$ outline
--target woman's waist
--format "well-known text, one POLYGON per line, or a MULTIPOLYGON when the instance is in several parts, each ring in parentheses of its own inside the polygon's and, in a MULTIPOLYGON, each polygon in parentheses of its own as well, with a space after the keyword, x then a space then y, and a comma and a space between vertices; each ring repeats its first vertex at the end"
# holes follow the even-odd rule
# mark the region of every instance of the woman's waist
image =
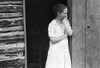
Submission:
POLYGON ((58 42, 53 44, 50 40, 50 43, 52 45, 57 45, 68 44, 68 41, 67 36, 66 38, 58 42))
POLYGON ((57 43, 53 44, 50 42, 50 48, 53 49, 62 49, 60 50, 68 49, 68 43, 67 38, 57 43))
MULTIPOLYGON (((61 33, 58 33, 54 36, 56 37, 60 37, 64 35, 64 33, 60 34, 61 33)), ((67 33, 66 35, 68 36, 67 33)))

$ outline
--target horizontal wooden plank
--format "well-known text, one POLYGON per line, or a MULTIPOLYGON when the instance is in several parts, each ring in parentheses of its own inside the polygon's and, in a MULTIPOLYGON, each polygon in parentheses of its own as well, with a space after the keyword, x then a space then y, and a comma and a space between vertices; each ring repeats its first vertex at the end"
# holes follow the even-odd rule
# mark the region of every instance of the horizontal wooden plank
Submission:
POLYGON ((0 62, 0 68, 25 68, 22 66, 25 66, 25 60, 23 59, 17 59, 13 60, 9 60, 5 61, 7 60, 0 62))
MULTIPOLYGON (((23 53, 25 49, 24 43, 22 47, 22 45, 15 46, 14 44, 10 47, 9 48, 10 43, 9 45, 5 44, 7 45, 2 46, 4 45, 0 46, 4 48, 0 48, 0 55, 8 54, 6 55, 11 54, 19 54, 23 55, 23 53), (13 45, 14 45, 14 46, 13 47, 13 45)), ((17 44, 16 43, 16 45, 17 45, 17 44)))
POLYGON ((0 39, 0 43, 3 42, 14 40, 17 40, 15 41, 22 39, 24 39, 24 35, 19 35, 21 36, 13 36, 1 37, 0 39))
POLYGON ((22 12, 17 12, 19 13, 0 13, 0 18, 7 18, 18 17, 22 17, 23 16, 22 12))
POLYGON ((0 27, 2 28, 6 27, 17 26, 21 25, 24 26, 23 18, 21 16, 20 18, 16 18, 4 19, 0 19, 0 27))
POLYGON ((12 57, 12 58, 4 56, 1 56, 0 58, 0 62, 3 61, 13 60, 20 59, 24 60, 26 58, 24 56, 18 57, 12 57))
POLYGON ((0 54, 11 54, 20 53, 25 51, 25 48, 15 48, 6 50, 4 49, 0 50, 0 54))
POLYGON ((20 4, 24 4, 23 3, 22 1, 2 1, 4 2, 0 2, 0 5, 4 5, 13 4, 18 4, 16 5, 20 4))
POLYGON ((19 52, 21 53, 17 53, 7 54, 8 53, 4 54, 0 54, 0 60, 5 57, 7 58, 11 58, 22 57, 23 56, 23 52, 19 52))
POLYGON ((22 12, 23 10, 23 5, 0 5, 0 12, 22 12))
POLYGON ((0 2, 9 1, 24 1, 22 0, 0 0, 0 2))
POLYGON ((17 38, 15 39, 6 41, 0 42, 2 45, 2 43, 7 44, 9 44, 21 42, 25 42, 25 40, 20 38, 18 40, 17 38))
POLYGON ((2 32, 13 31, 23 30, 23 26, 13 26, 15 27, 10 27, 4 28, 0 28, 0 34, 2 32))
POLYGON ((23 20, 23 17, 18 17, 20 18, 16 18, 4 19, 0 19, 0 24, 1 22, 2 21, 6 21, 4 20, 8 21, 12 21, 23 20))
POLYGON ((24 31, 15 31, 17 32, 12 32, 4 33, 0 33, 0 37, 5 36, 11 36, 20 35, 24 35, 24 31))
POLYGON ((21 48, 25 47, 25 44, 22 42, 18 43, 10 44, 0 44, 0 49, 6 49, 17 48, 21 48))

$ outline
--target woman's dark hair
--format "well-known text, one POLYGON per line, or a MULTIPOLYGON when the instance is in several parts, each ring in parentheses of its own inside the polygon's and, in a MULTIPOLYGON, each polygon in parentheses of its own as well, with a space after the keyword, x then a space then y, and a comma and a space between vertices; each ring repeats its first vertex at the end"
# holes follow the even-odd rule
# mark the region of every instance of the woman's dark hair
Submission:
POLYGON ((67 6, 61 3, 54 5, 53 8, 53 12, 55 15, 56 16, 57 16, 57 12, 61 13, 61 11, 62 13, 64 9, 68 7, 67 6))

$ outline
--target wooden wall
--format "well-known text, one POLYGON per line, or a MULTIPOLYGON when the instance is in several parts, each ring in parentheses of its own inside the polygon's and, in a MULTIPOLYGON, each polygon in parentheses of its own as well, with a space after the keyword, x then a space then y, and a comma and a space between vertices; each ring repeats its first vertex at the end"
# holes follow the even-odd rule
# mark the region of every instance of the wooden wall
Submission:
POLYGON ((0 3, 0 68, 5 68, 3 67, 8 68, 8 67, 11 68, 16 68, 14 67, 20 68, 24 68, 25 62, 25 37, 24 26, 23 7, 23 1, 21 0, 11 0, 13 1, 7 0, 1 0, 0 3))
POLYGON ((100 68, 100 0, 72 0, 72 25, 74 32, 72 39, 72 64, 73 68, 100 68))

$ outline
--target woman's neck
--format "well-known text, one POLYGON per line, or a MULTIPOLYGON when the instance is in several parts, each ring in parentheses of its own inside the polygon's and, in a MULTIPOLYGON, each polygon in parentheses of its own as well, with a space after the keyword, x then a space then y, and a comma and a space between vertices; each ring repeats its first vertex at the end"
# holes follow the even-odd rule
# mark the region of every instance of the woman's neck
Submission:
POLYGON ((57 22, 58 21, 57 23, 61 24, 62 20, 60 17, 57 17, 55 18, 57 22))

